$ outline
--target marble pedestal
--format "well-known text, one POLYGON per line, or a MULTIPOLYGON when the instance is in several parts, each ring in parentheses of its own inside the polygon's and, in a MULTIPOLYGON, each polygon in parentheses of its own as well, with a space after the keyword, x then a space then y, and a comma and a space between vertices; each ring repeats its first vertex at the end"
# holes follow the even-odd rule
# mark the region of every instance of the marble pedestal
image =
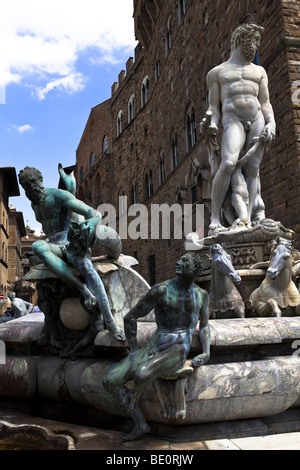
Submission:
MULTIPOLYGON (((300 407, 300 362, 298 351, 300 344, 300 317, 283 317, 278 319, 272 318, 261 318, 210 320, 211 338, 211 358, 209 362, 186 377, 185 388, 185 417, 181 419, 163 416, 160 398, 153 385, 142 398, 142 408, 147 421, 177 426, 183 425, 255 418, 278 414, 292 407, 300 407)), ((126 343, 114 341, 108 331, 99 332, 94 343, 98 357, 80 358, 74 361, 47 354, 37 344, 37 340, 42 330, 44 319, 42 313, 34 313, 0 326, 0 338, 6 345, 6 364, 0 364, 0 400, 10 398, 21 401, 35 400, 39 398, 54 403, 80 405, 118 416, 125 416, 124 412, 102 386, 102 379, 109 367, 125 354, 126 343)), ((148 342, 156 327, 154 322, 138 322, 138 340, 141 347, 148 342)), ((191 358, 201 351, 197 329, 194 334, 191 350, 191 358)))

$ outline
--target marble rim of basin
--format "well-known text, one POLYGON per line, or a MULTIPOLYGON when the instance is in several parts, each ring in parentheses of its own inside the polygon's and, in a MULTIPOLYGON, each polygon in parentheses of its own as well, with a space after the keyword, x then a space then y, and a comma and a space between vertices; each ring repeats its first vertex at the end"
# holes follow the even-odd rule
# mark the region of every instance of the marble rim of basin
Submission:
POLYGON ((34 424, 14 424, 0 419, 0 440, 6 438, 14 438, 14 439, 32 444, 32 443, 46 447, 50 450, 76 450, 74 439, 69 435, 61 433, 55 433, 47 427, 34 424))

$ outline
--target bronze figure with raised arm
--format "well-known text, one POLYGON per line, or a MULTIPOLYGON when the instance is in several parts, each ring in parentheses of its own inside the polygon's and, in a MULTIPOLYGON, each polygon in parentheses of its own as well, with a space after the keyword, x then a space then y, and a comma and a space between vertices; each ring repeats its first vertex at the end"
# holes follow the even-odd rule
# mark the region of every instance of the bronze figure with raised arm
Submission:
POLYGON ((97 306, 102 314, 107 327, 116 340, 125 340, 125 334, 118 326, 112 314, 109 302, 102 280, 93 266, 90 248, 95 236, 96 227, 102 218, 99 212, 78 199, 70 191, 54 188, 45 188, 43 184, 43 177, 40 171, 34 168, 27 167, 19 172, 19 180, 28 198, 32 203, 32 207, 38 222, 40 222, 47 239, 34 241, 32 248, 35 255, 46 267, 50 271, 70 285, 78 289, 84 300, 84 305, 87 310, 92 310, 97 306), (69 266, 75 267, 84 280, 83 282, 69 266), (70 238, 76 238, 75 243, 70 243, 70 238), (78 215, 82 216, 83 221, 78 220, 78 215))

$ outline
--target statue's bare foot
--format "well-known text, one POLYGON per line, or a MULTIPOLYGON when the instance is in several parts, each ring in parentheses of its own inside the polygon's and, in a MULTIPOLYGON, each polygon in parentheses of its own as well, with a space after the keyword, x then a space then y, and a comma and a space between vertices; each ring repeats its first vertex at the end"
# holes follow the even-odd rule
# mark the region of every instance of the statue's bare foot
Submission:
POLYGON ((141 435, 149 432, 151 428, 146 423, 138 425, 137 426, 136 424, 130 434, 124 437, 124 441, 132 441, 136 439, 141 436, 141 435))
POLYGON ((186 410, 179 410, 175 412, 175 419, 179 420, 180 419, 185 419, 186 415, 186 410))
POLYGON ((124 331, 119 327, 117 325, 112 328, 110 328, 110 331, 114 339, 118 341, 125 341, 126 338, 125 335, 124 331))
POLYGON ((216 225, 212 223, 209 227, 209 230, 208 235, 211 236, 217 235, 218 233, 223 232, 227 232, 228 230, 228 228, 223 226, 220 224, 216 224, 216 225))

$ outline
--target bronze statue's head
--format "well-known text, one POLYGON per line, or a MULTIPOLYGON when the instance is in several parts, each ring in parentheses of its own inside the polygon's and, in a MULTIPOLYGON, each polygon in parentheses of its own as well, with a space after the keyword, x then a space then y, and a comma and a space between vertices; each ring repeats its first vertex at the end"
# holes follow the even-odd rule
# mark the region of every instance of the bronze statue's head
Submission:
POLYGON ((35 205, 39 205, 43 203, 45 195, 45 189, 43 185, 43 178, 42 174, 38 169, 30 167, 26 167, 20 171, 19 176, 19 181, 24 189, 26 195, 31 202, 35 205))
POLYGON ((193 279, 196 277, 200 276, 202 272, 202 263, 200 257, 195 253, 188 253, 184 255, 183 255, 176 264, 176 274, 178 277, 193 279))
POLYGON ((255 24, 250 23, 248 24, 243 24, 237 27, 233 32, 231 40, 231 49, 232 53, 241 43, 243 48, 243 52, 246 58, 250 61, 252 61, 258 48, 260 44, 261 34, 264 30, 264 28, 255 24))
POLYGON ((13 300, 16 296, 15 292, 14 291, 10 291, 7 293, 7 297, 11 300, 13 300))

